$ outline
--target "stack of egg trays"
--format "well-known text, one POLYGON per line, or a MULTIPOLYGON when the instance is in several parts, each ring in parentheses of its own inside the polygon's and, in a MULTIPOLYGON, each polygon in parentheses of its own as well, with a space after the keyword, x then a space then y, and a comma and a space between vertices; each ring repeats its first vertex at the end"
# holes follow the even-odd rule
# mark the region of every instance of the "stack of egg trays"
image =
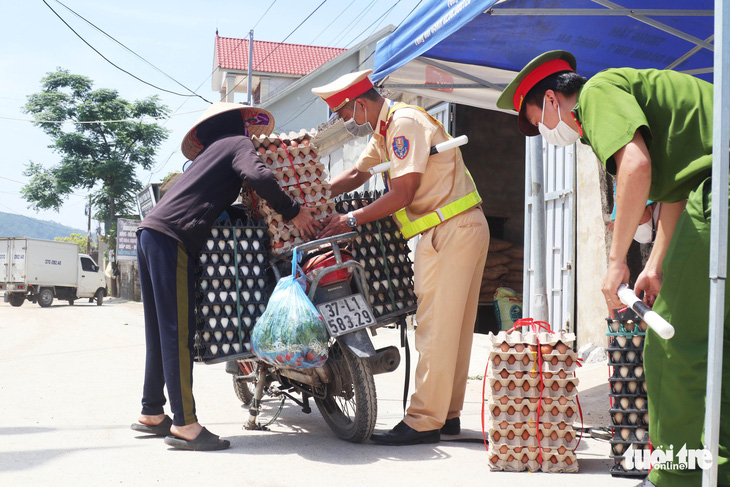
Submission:
POLYGON ((197 328, 195 340, 195 360, 210 363, 253 357, 250 345, 250 334, 256 322, 265 310, 273 285, 273 279, 268 270, 269 266, 266 227, 263 222, 238 218, 234 220, 219 220, 213 228, 205 245, 198 255, 198 276, 196 284, 196 320, 197 328))
MULTIPOLYGON (((365 277, 368 283, 370 300, 377 322, 383 324, 394 322, 400 317, 415 313, 417 301, 413 281, 413 264, 409 256, 410 251, 407 242, 390 216, 377 221, 358 226, 355 231, 359 234, 352 243, 352 255, 365 268, 365 277)), ((381 193, 376 191, 360 193, 345 193, 336 199, 336 210, 340 213, 347 213, 366 206, 379 197, 381 193)))
POLYGON ((635 468, 627 469, 625 458, 627 454, 632 455, 635 450, 649 450, 647 393, 644 373, 643 354, 646 325, 631 309, 616 313, 616 320, 607 319, 608 354, 610 391, 609 396, 612 434, 611 445, 611 453, 614 463, 609 472, 615 477, 646 477, 648 470, 635 468))
POLYGON ((516 332, 508 333, 503 331, 495 335, 490 332, 489 337, 493 347, 490 353, 488 376, 484 379, 490 382, 491 396, 489 402, 491 425, 489 430, 490 440, 490 469, 495 470, 510 471, 577 472, 579 468, 574 451, 579 441, 572 425, 578 414, 577 395, 578 379, 575 374, 578 363, 577 355, 569 345, 576 339, 574 334, 561 332, 553 333, 516 332), (538 354, 542 354, 542 373, 540 373, 538 354))
MULTIPOLYGON (((317 220, 323 219, 334 213, 334 207, 331 203, 330 185, 326 182, 327 176, 324 165, 320 161, 316 147, 311 141, 312 135, 305 131, 294 133, 253 137, 252 142, 261 160, 273 172, 278 184, 287 194, 301 205, 313 209, 313 217, 317 220)), ((305 241, 291 222, 286 222, 260 197, 257 202, 259 212, 263 217, 268 227, 271 253, 274 256, 282 255, 305 241)))

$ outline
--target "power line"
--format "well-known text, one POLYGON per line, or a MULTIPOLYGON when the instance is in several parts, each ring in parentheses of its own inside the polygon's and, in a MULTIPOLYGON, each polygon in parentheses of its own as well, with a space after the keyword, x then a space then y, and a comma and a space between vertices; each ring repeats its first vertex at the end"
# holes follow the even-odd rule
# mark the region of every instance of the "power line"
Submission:
POLYGON ((353 21, 348 24, 336 37, 330 44, 335 45, 343 39, 346 35, 350 31, 359 23, 364 16, 379 0, 371 0, 371 2, 356 16, 353 21))
POLYGON ((59 0, 54 0, 68 10, 77 17, 82 20, 107 37, 141 60, 180 86, 195 95, 207 102, 210 103, 209 101, 169 75, 125 45, 103 30, 64 4, 59 0))
POLYGON ((132 118, 113 120, 98 120, 90 121, 68 120, 60 120, 53 121, 17 118, 0 116, 0 119, 25 122, 36 123, 68 124, 94 124, 115 123, 138 122, 142 122, 148 120, 160 120, 162 119, 167 120, 174 116, 181 116, 200 112, 204 110, 196 110, 193 111, 182 113, 175 115, 151 116, 146 116, 138 118, 132 118))
MULTIPOLYGON (((283 40, 278 43, 276 47, 265 56, 254 68, 262 65, 263 62, 281 47, 286 40, 290 37, 315 13, 329 0, 323 0, 316 8, 287 35, 283 40)), ((247 75, 233 87, 231 91, 226 91, 226 96, 237 87, 244 81, 249 77, 247 75)))
POLYGON ((251 29, 252 30, 254 30, 265 16, 273 6, 276 2, 278 0, 273 0, 269 7, 267 9, 262 15, 256 23, 251 29))
POLYGON ((66 26, 89 47, 110 64, 119 70, 127 74, 137 80, 145 84, 158 90, 178 96, 187 97, 193 97, 200 96, 196 94, 190 95, 179 93, 159 87, 144 80, 117 65, 106 57, 88 42, 75 30, 44 0, 43 2, 66 26))
POLYGON ((342 10, 338 16, 325 28, 320 31, 318 35, 309 43, 313 45, 314 45, 314 43, 323 33, 328 31, 331 26, 343 15, 345 11, 346 11, 354 4, 356 0, 352 0, 347 6, 344 10, 342 10))
POLYGON ((0 176, 0 179, 2 179, 13 182, 20 184, 26 184, 26 183, 19 181, 4 177, 0 176))

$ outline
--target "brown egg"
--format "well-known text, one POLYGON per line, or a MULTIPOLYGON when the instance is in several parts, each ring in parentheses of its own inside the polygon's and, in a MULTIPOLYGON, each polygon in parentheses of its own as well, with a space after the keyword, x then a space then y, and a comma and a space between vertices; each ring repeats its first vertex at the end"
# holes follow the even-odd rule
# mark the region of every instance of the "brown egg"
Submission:
POLYGON ((520 343, 514 345, 515 352, 520 353, 524 351, 525 345, 520 343))
POLYGON ((509 451, 509 447, 506 445, 502 445, 499 450, 501 452, 499 453, 505 454, 509 451))
POLYGON ((284 160, 282 156, 278 156, 277 159, 277 161, 279 164, 283 164, 284 162, 284 160))
POLYGON ((515 390, 516 386, 514 381, 510 381, 508 384, 508 389, 511 390, 515 390))
POLYGON ((566 405, 568 402, 567 398, 563 397, 560 397, 558 400, 559 404, 562 405, 566 405))
POLYGON ((559 437, 557 431, 553 431, 550 436, 550 437, 553 441, 557 441, 559 437))
POLYGON ((566 447, 561 445, 558 449, 558 453, 561 455, 566 454, 564 453, 568 450, 565 448, 566 447))
POLYGON ((546 379, 551 379, 553 374, 550 372, 543 372, 543 377, 546 379))
POLYGON ((277 145, 273 143, 271 143, 267 148, 268 151, 275 152, 277 151, 277 145))
POLYGON ((262 146, 260 146, 257 150, 258 153, 265 154, 266 152, 266 148, 262 146))
POLYGON ((316 169, 315 173, 317 177, 322 175, 322 171, 320 169, 316 169))
POLYGON ((274 249, 278 249, 284 246, 284 242, 278 242, 273 244, 274 249))
POLYGON ((495 382, 493 387, 495 391, 497 391, 501 390, 502 386, 499 382, 495 382))
POLYGON ((522 463, 525 464, 529 462, 529 457, 527 455, 523 455, 521 459, 522 463))
POLYGON ((567 409, 565 415, 569 418, 571 418, 573 415, 574 414, 573 409, 567 409))
POLYGON ((558 461, 557 457, 553 455, 553 456, 550 457, 550 462, 557 465, 558 461))
POLYGON ((522 410, 522 414, 525 416, 529 415, 530 411, 528 406, 526 405, 525 405, 522 410))
POLYGON ((497 464, 499 461, 500 460, 498 456, 497 455, 493 455, 490 459, 490 460, 493 464, 497 464))
POLYGON ((557 356, 553 356, 551 360, 550 361, 551 364, 555 366, 558 365, 559 361, 557 356))
POLYGON ((531 387, 529 383, 526 381, 525 381, 522 386, 522 388, 525 392, 529 391, 531 387))
POLYGON ((497 355, 496 355, 493 360, 495 366, 499 365, 501 363, 502 359, 497 355))
POLYGON ((508 429, 509 425, 509 421, 508 423, 506 420, 500 423, 499 424, 500 429, 508 429))
POLYGON ((568 356, 565 361, 566 366, 569 367, 573 364, 574 360, 569 356, 568 356))
POLYGON ((301 145, 305 146, 309 146, 310 144, 310 140, 308 139, 304 139, 301 141, 301 145))
POLYGON ((558 428, 561 430, 565 430, 567 426, 568 425, 564 422, 560 422, 562 423, 559 423, 558 428))
POLYGON ((515 460, 514 456, 510 454, 507 459, 508 462, 511 462, 515 460))
POLYGON ((501 409, 499 407, 495 407, 492 412, 493 414, 493 416, 499 416, 501 413, 501 409))
POLYGON ((523 377, 524 373, 525 372, 519 371, 515 371, 514 374, 515 378, 520 379, 523 377))
POLYGON ((573 440, 573 435, 570 433, 566 433, 565 437, 564 437, 566 442, 569 443, 573 440))
POLYGON ((528 365, 530 361, 530 359, 529 355, 525 355, 522 360, 522 362, 524 365, 528 365))
POLYGON ((572 382, 568 382, 566 385, 566 390, 567 392, 571 392, 574 390, 575 386, 572 382))
POLYGON ((299 143, 295 140, 291 140, 289 144, 289 147, 295 148, 299 147, 299 143))
POLYGON ((501 345, 500 343, 499 349, 503 352, 508 352, 510 348, 509 344, 505 342, 504 341, 501 345))
POLYGON ((553 416, 557 416, 559 414, 559 410, 556 405, 551 411, 551 413, 553 416))
POLYGON ((551 388, 552 390, 557 392, 560 388, 560 387, 557 381, 555 381, 551 386, 551 388))
POLYGON ((553 348, 551 345, 547 344, 543 344, 540 348, 542 354, 544 355, 548 355, 553 352, 553 348))
POLYGON ((558 373, 559 378, 561 379, 565 379, 567 377, 567 373, 563 370, 560 370, 558 373))
POLYGON ((509 355, 508 359, 507 360, 508 364, 514 364, 516 360, 514 355, 509 355))
POLYGON ((312 159, 316 159, 317 155, 314 151, 311 151, 310 154, 309 154, 312 159))
POLYGON ((506 396, 504 396, 499 399, 499 400, 502 405, 503 403, 503 405, 508 403, 510 399, 506 396))
POLYGON ((537 352, 537 346, 535 345, 529 344, 528 347, 531 352, 537 352))
POLYGON ((507 412, 509 415, 513 415, 515 412, 515 410, 513 406, 510 406, 507 411, 507 412))
POLYGON ((506 369, 505 369, 501 371, 499 375, 503 378, 508 378, 510 374, 509 373, 506 369))
POLYGON ((567 465, 572 465, 573 461, 570 456, 569 458, 569 456, 565 458, 565 461, 567 465))
POLYGON ((568 346, 565 344, 561 342, 558 342, 555 347, 561 355, 567 353, 568 349, 568 346))
POLYGON ((521 436, 523 440, 527 441, 528 440, 530 436, 528 431, 526 430, 524 430, 521 436))
POLYGON ((507 435, 507 437, 510 441, 511 440, 515 438, 515 434, 513 430, 510 430, 507 435))

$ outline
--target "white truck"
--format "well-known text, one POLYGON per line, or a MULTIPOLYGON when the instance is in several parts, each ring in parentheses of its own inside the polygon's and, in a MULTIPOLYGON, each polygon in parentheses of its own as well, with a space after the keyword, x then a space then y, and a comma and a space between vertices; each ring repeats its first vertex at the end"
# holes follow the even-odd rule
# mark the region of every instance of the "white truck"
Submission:
POLYGON ((0 238, 0 291, 4 292, 4 300, 16 307, 21 306, 26 299, 31 302, 36 302, 42 307, 50 307, 54 299, 67 300, 71 306, 78 298, 89 298, 89 302, 96 300, 97 305, 101 305, 107 293, 105 275, 89 255, 79 253, 78 244, 72 243, 26 238, 0 238))

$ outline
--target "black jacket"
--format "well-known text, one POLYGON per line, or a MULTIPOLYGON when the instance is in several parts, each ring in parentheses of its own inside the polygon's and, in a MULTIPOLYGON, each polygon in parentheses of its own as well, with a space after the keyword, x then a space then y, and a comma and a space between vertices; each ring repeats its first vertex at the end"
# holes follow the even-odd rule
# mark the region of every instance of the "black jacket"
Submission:
POLYGON ((260 160, 249 137, 240 135, 227 134, 215 139, 198 155, 188 169, 184 172, 143 220, 139 227, 155 230, 178 240, 192 253, 196 253, 203 247, 216 220, 238 197, 244 180, 279 213, 288 221, 299 213, 299 204, 288 196, 279 186, 271 170, 260 160))

